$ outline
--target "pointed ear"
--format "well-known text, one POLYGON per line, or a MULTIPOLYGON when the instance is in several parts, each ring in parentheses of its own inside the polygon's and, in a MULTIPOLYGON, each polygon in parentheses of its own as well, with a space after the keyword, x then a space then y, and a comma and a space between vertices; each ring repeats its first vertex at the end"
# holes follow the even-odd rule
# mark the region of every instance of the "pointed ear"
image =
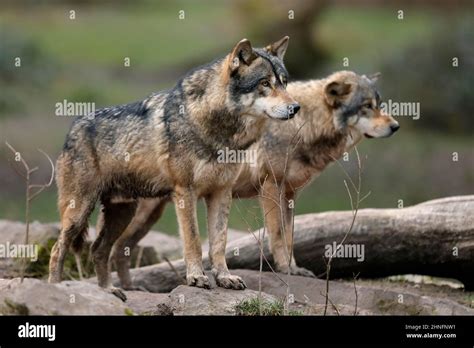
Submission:
POLYGON ((231 71, 235 71, 243 64, 250 65, 253 60, 258 56, 254 51, 249 40, 243 39, 234 47, 230 55, 229 66, 231 71))
POLYGON ((289 40, 289 36, 286 36, 276 42, 265 47, 266 50, 270 53, 282 60, 283 60, 285 54, 288 47, 289 40))
POLYGON ((370 81, 374 83, 375 82, 376 82, 381 75, 381 73, 379 72, 372 74, 366 77, 370 80, 370 81))
POLYGON ((351 85, 344 82, 336 81, 332 81, 334 82, 331 82, 326 85, 324 90, 325 94, 325 98, 329 105, 332 106, 336 107, 338 105, 338 101, 351 92, 351 85))

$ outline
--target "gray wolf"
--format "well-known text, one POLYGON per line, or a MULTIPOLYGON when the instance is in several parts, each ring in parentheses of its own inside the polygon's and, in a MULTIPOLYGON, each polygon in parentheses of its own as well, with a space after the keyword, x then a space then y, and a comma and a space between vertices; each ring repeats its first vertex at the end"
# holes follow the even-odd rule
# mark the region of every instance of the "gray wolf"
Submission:
POLYGON ((208 209, 208 228, 211 250, 212 271, 218 286, 235 289, 244 289, 245 285, 242 279, 229 273, 224 257, 226 241, 227 220, 230 207, 232 186, 240 168, 239 164, 218 162, 216 158, 219 150, 225 148, 240 150, 248 148, 260 138, 267 119, 289 120, 298 111, 299 106, 286 90, 288 74, 282 61, 290 38, 286 37, 263 49, 253 48, 248 40, 242 40, 223 58, 189 72, 172 89, 154 94, 143 100, 134 103, 97 110, 93 117, 81 117, 74 121, 57 162, 58 203, 61 219, 60 236, 51 253, 49 282, 61 282, 64 259, 69 247, 76 253, 81 249, 88 224, 88 219, 98 200, 101 206, 98 236, 92 246, 92 257, 95 265, 99 286, 110 289, 116 294, 118 290, 111 287, 109 257, 112 246, 134 216, 138 198, 153 198, 174 201, 183 242, 187 273, 186 279, 189 285, 207 288, 211 285, 203 271, 202 254, 196 215, 196 206, 198 198, 205 198, 208 209))

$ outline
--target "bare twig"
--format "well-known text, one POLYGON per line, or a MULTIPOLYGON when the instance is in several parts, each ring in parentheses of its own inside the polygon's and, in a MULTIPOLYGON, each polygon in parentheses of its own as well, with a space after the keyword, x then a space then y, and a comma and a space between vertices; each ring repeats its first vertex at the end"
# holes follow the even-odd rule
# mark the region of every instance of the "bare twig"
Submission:
MULTIPOLYGON (((50 156, 40 149, 37 150, 44 155, 48 160, 51 166, 51 174, 50 179, 47 183, 43 184, 30 184, 31 174, 38 170, 38 167, 31 168, 28 164, 19 153, 7 142, 5 142, 6 146, 11 150, 15 157, 19 155, 19 161, 23 166, 25 172, 21 172, 15 165, 11 165, 16 174, 23 178, 25 181, 26 186, 25 199, 26 203, 25 212, 25 222, 26 226, 25 237, 25 245, 29 244, 30 213, 30 202, 44 190, 48 187, 50 187, 54 179, 54 173, 55 171, 54 164, 50 156), (36 191, 32 192, 34 188, 36 191)), ((21 283, 23 281, 25 274, 27 264, 27 260, 25 257, 21 271, 21 283)))
MULTIPOLYGON (((342 247, 351 232, 352 232, 358 212, 361 201, 361 177, 362 167, 359 153, 357 147, 354 147, 357 158, 358 170, 358 181, 356 186, 350 176, 345 169, 335 157, 334 159, 341 167, 346 176, 355 192, 355 199, 354 199, 349 186, 346 180, 344 180, 344 184, 346 188, 350 201, 352 212, 353 217, 349 228, 346 232, 341 241, 336 247, 330 256, 326 265, 326 299, 325 304, 324 315, 326 315, 329 302, 329 283, 332 261, 339 247, 342 247)), ((365 199, 368 195, 368 194, 362 197, 365 199)))
MULTIPOLYGON (((337 307, 334 303, 330 298, 327 293, 325 294, 324 295, 321 291, 320 294, 320 295, 324 297, 331 305, 336 312, 336 313, 339 317, 340 313, 337 307)), ((326 314, 327 309, 325 307, 324 314, 325 316, 326 314)))

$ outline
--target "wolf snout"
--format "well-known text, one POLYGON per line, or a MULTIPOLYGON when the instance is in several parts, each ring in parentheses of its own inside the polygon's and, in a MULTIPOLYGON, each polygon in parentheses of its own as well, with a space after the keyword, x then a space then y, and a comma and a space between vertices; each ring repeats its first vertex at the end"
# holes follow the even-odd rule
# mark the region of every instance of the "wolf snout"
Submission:
POLYGON ((291 118, 292 117, 300 110, 300 105, 297 103, 293 103, 288 106, 288 114, 291 118))
POLYGON ((399 130, 400 126, 397 122, 396 124, 394 124, 390 125, 390 130, 391 128, 392 133, 394 133, 399 130))

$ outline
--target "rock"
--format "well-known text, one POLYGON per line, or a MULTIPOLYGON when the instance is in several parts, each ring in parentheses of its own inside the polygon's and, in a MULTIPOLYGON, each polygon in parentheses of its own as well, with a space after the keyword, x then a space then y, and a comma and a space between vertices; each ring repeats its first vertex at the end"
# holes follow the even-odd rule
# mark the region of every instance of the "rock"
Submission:
MULTIPOLYGON (((125 303, 107 291, 87 282, 67 281, 57 284, 50 284, 37 279, 25 278, 22 284, 19 278, 8 280, 0 279, 0 314, 7 315, 231 315, 235 314, 235 305, 243 300, 256 298, 259 292, 251 290, 236 291, 219 288, 213 282, 211 290, 185 286, 179 286, 169 294, 161 294, 138 291, 125 291, 127 299, 125 303)), ((277 300, 274 296, 262 293, 263 300, 273 302, 277 300)))
MULTIPOLYGON (((53 242, 58 238, 59 232, 58 225, 53 223, 47 224, 43 224, 35 221, 30 224, 28 244, 37 244, 41 247, 44 247, 53 242)), ((5 245, 5 249, 8 242, 11 245, 25 245, 25 240, 26 226, 24 223, 6 220, 0 220, 0 244, 5 245)), ((0 260, 0 278, 12 278, 19 275, 19 263, 20 259, 2 258, 0 260)))
POLYGON ((155 251, 160 261, 165 257, 171 260, 178 259, 182 257, 182 243, 180 238, 173 236, 160 232, 155 231, 151 231, 139 242, 138 246, 147 247, 152 247, 155 251))
MULTIPOLYGON (((24 223, 6 220, 0 220, 0 243, 5 244, 7 241, 13 244, 24 244, 25 242, 26 225, 24 223)), ((36 243, 44 245, 51 239, 57 239, 59 232, 58 224, 53 223, 43 224, 35 221, 30 223, 29 236, 29 243, 36 243)))
POLYGON ((43 281, 37 279, 25 278, 22 284, 19 278, 8 280, 0 278, 0 314, 19 315, 124 315, 130 310, 123 302, 113 295, 100 288, 96 285, 84 282, 70 281, 66 281, 59 284, 49 284, 43 281))
MULTIPOLYGON (((390 284, 385 287, 360 285, 356 283, 357 289, 357 315, 365 314, 388 315, 474 315, 474 309, 448 299, 420 295, 406 290, 402 293, 390 290, 390 284)), ((290 285, 290 292, 293 296, 295 303, 304 305, 306 314, 322 314, 324 309, 326 286, 325 280, 296 276, 289 276, 280 274, 276 275, 270 272, 262 272, 262 291, 279 298, 286 297, 287 288, 283 280, 290 285)), ((341 314, 354 314, 356 297, 353 283, 344 281, 330 281, 329 298, 338 308, 341 314)), ((258 290, 260 275, 258 271, 244 270, 233 270, 232 273, 241 276, 246 283, 249 289, 258 290)), ((334 313, 331 304, 328 308, 334 313)))
MULTIPOLYGON (((250 289, 240 290, 232 290, 214 287, 209 290, 200 288, 181 285, 174 289, 169 295, 173 312, 176 315, 235 315, 235 305, 242 301, 258 297, 258 291, 248 290, 250 289)), ((262 299, 268 301, 278 301, 275 297, 262 292, 262 299)))
POLYGON ((168 295, 169 294, 153 293, 141 291, 126 291, 125 293, 127 297, 126 304, 131 310, 134 314, 143 315, 174 315, 170 305, 170 299, 168 295))
MULTIPOLYGON (((0 315, 163 315, 236 315, 236 304, 243 301, 258 298, 260 276, 263 301, 275 304, 287 297, 287 287, 283 281, 289 284, 289 293, 293 303, 289 307, 291 314, 308 315, 323 315, 324 309, 326 284, 324 280, 295 276, 277 275, 273 273, 248 270, 236 270, 232 272, 242 277, 249 288, 242 291, 217 288, 211 276, 211 290, 180 285, 168 294, 153 293, 138 291, 126 291, 127 301, 123 302, 107 291, 87 282, 67 281, 57 284, 49 284, 41 280, 26 278, 22 284, 19 278, 8 280, 0 279, 0 315)), ((357 281, 357 315, 474 315, 474 310, 449 299, 425 296, 409 291, 392 290, 393 286, 389 283, 385 286, 366 285, 363 281, 357 281)), ((354 315, 356 308, 356 295, 353 283, 340 281, 330 281, 330 302, 327 315, 354 315)))

